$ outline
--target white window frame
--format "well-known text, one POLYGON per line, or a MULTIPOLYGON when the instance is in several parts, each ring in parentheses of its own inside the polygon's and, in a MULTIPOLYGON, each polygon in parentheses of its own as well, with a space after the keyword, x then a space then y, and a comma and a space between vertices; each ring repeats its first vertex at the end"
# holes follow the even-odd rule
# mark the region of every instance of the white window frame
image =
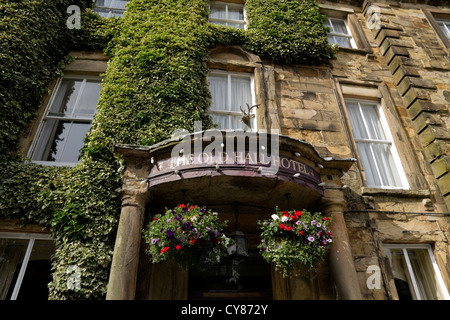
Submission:
MULTIPOLYGON (((344 98, 345 102, 346 103, 348 102, 357 104, 363 120, 365 129, 368 133, 369 132, 362 109, 361 104, 368 104, 373 105, 376 109, 383 131, 386 137, 386 140, 367 139, 363 139, 357 138, 353 136, 353 140, 356 142, 362 142, 370 144, 370 150, 373 157, 374 157, 374 152, 372 146, 373 143, 377 143, 388 144, 390 147, 390 151, 398 173, 400 180, 401 186, 371 185, 367 185, 368 187, 386 189, 409 189, 410 187, 398 152, 390 129, 383 109, 380 102, 373 101, 369 100, 344 98)), ((382 181, 380 170, 376 162, 375 163, 375 170, 379 180, 382 184, 382 181)))
POLYGON ((443 293, 445 300, 450 300, 450 296, 439 268, 430 245, 428 244, 381 244, 392 265, 392 255, 390 249, 401 249, 405 258, 408 270, 409 275, 411 279, 412 285, 412 289, 414 294, 417 298, 417 300, 423 300, 418 289, 418 284, 414 274, 407 250, 408 249, 426 249, 429 255, 437 280, 437 284, 443 293))
MULTIPOLYGON (((50 109, 57 95, 62 83, 63 79, 83 80, 83 84, 80 90, 83 90, 86 81, 90 80, 101 81, 101 77, 97 76, 83 75, 66 75, 58 79, 54 89, 45 109, 44 113, 37 129, 36 134, 30 147, 27 156, 31 160, 36 150, 38 145, 43 134, 43 131, 46 119, 59 119, 63 120, 70 121, 82 122, 92 124, 93 118, 95 114, 91 117, 82 118, 58 117, 48 115, 50 109)), ((32 160, 30 161, 34 163, 43 165, 54 166, 66 166, 71 167, 75 166, 78 162, 70 162, 48 161, 32 160)), ((81 97, 77 96, 77 101, 81 97)))
POLYGON ((35 240, 45 240, 52 241, 53 239, 50 234, 26 233, 1 232, 0 232, 0 239, 22 239, 29 240, 25 254, 23 258, 21 268, 15 283, 14 284, 14 288, 10 298, 10 300, 16 300, 18 296, 23 280, 28 264, 32 251, 34 246, 35 240))
POLYGON ((435 19, 435 20, 437 24, 441 29, 444 35, 450 42, 450 19, 435 19), (442 29, 442 25, 443 26, 445 30, 442 29))
MULTIPOLYGON (((223 76, 227 76, 227 85, 228 105, 228 109, 231 110, 231 77, 245 77, 250 79, 250 83, 252 106, 255 105, 255 97, 254 76, 252 73, 238 72, 225 71, 221 70, 212 69, 208 76, 212 76, 216 75, 223 76)), ((215 110, 210 110, 209 108, 208 113, 211 114, 215 114, 221 116, 243 116, 241 111, 215 110)), ((256 108, 252 108, 250 112, 253 117, 251 120, 251 132, 257 132, 257 117, 256 108)), ((230 128, 223 128, 220 130, 240 130, 242 129, 230 128)), ((243 110, 246 111, 247 106, 242 106, 243 110)), ((230 120, 228 118, 228 123, 230 120)))
MULTIPOLYGON (((355 49, 357 46, 355 41, 348 24, 347 19, 331 17, 326 17, 328 21, 328 22, 331 27, 331 31, 327 34, 330 36, 336 37, 347 38, 350 40, 351 48, 355 49), (347 34, 334 32, 334 27, 332 21, 335 20, 341 21, 344 23, 347 34)), ((338 46, 341 48, 346 48, 348 47, 344 47, 338 46)), ((333 44, 338 44, 335 42, 333 42, 333 44)))
POLYGON ((243 29, 245 30, 247 29, 245 5, 236 3, 233 3, 221 1, 210 1, 209 4, 209 8, 211 11, 211 5, 217 4, 218 5, 224 5, 225 7, 226 15, 228 18, 228 9, 231 5, 231 7, 240 8, 242 7, 243 11, 243 20, 237 20, 225 18, 226 19, 215 18, 211 18, 211 16, 209 16, 209 22, 215 24, 219 24, 215 22, 220 22, 225 23, 226 26, 228 26, 228 23, 236 24, 240 24, 243 25, 243 29))
POLYGON ((122 17, 126 9, 118 8, 119 7, 114 7, 116 0, 111 0, 111 4, 108 6, 96 6, 94 1, 95 8, 94 6, 94 11, 100 14, 97 10, 98 9, 108 10, 109 11, 106 17, 104 18, 117 17, 122 17), (119 11, 121 12, 120 15, 117 15, 113 12, 115 11, 119 11))

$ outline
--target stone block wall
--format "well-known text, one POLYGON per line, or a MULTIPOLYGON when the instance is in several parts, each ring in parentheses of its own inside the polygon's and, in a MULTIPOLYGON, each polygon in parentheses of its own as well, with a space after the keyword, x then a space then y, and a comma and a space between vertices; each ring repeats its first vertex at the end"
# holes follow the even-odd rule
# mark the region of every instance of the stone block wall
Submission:
POLYGON ((442 10, 450 13, 450 5, 444 1, 436 2, 431 6, 425 2, 389 1, 318 1, 322 6, 352 13, 370 47, 362 49, 340 49, 335 60, 328 65, 318 66, 274 65, 276 102, 278 109, 281 133, 311 143, 325 157, 357 158, 343 104, 343 95, 353 95, 345 86, 358 88, 356 95, 378 91, 387 105, 385 109, 392 133, 398 141, 397 147, 410 185, 409 190, 386 190, 366 187, 361 167, 357 164, 341 179, 348 187, 344 191, 348 202, 346 220, 363 299, 396 299, 392 280, 389 276, 389 264, 382 247, 382 243, 410 243, 431 244, 446 285, 450 288, 449 210, 450 206, 449 142, 450 68, 450 51, 441 40, 429 20, 429 10, 442 10), (380 267, 383 279, 381 289, 367 289, 368 267, 374 265, 380 267), (368 9, 371 4, 380 8, 381 23, 379 28, 370 28, 366 22, 369 17, 368 9))

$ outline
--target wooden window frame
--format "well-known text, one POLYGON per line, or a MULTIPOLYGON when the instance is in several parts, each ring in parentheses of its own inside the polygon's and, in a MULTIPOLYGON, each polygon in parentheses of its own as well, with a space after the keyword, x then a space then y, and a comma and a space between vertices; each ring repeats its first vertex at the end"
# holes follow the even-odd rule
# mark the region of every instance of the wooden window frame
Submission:
MULTIPOLYGON (((117 0, 110 0, 112 1, 110 6, 96 6, 94 7, 94 11, 100 14, 100 12, 96 9, 100 9, 107 10, 109 11, 106 17, 104 18, 117 17, 123 17, 123 15, 126 10, 121 8, 113 7, 114 3, 117 0), (115 12, 120 12, 119 16, 118 14, 117 16, 115 12)), ((129 1, 128 2, 129 4, 129 1)), ((95 6, 95 3, 94 4, 95 6)))
POLYGON ((320 12, 328 18, 340 19, 344 20, 346 24, 354 42, 355 46, 354 48, 339 47, 339 50, 365 54, 369 53, 373 53, 370 43, 367 39, 356 14, 353 9, 345 8, 341 7, 337 8, 323 4, 320 4, 320 12))
MULTIPOLYGON (((360 98, 344 98, 347 111, 347 102, 357 103, 360 110, 361 108, 361 104, 369 104, 374 106, 382 129, 385 136, 384 140, 363 139, 363 140, 356 138, 352 133, 352 138, 355 143, 360 142, 369 143, 371 147, 373 143, 378 144, 389 145, 390 152, 400 179, 400 185, 393 186, 379 185, 367 185, 367 176, 364 183, 370 188, 387 189, 398 189, 407 190, 410 188, 406 176, 392 133, 387 121, 385 113, 381 105, 381 101, 377 101, 360 98)), ((380 169, 375 161, 375 170, 381 182, 382 179, 380 169)), ((362 166, 362 160, 360 156, 358 147, 356 146, 356 150, 358 153, 358 157, 362 166)), ((349 120, 350 129, 352 125, 349 120)), ((366 121, 363 115, 364 124, 366 121)), ((370 146, 372 153, 374 152, 370 146)))
POLYGON ((24 256, 22 260, 20 270, 17 278, 14 284, 14 288, 10 298, 10 300, 16 300, 18 296, 20 288, 21 288, 25 273, 27 269, 30 257, 36 240, 40 240, 53 241, 53 239, 50 234, 38 233, 27 233, 5 232, 0 232, 0 239, 20 239, 29 240, 24 256))
MULTIPOLYGON (((444 300, 450 300, 450 295, 448 289, 445 284, 442 274, 435 258, 430 244, 411 244, 389 243, 382 244, 383 249, 388 257, 390 262, 389 267, 392 268, 391 254, 391 249, 401 249, 407 265, 407 270, 411 278, 412 286, 414 287, 409 290, 413 290, 412 294, 414 294, 417 298, 417 300, 422 300, 420 293, 417 288, 418 284, 417 279, 415 279, 414 271, 413 271, 407 249, 418 249, 427 250, 429 258, 433 268, 432 272, 434 272, 437 279, 437 284, 441 290, 444 296, 444 300)), ((388 274, 392 276, 393 281, 393 274, 392 269, 388 274)))
POLYGON ((406 131, 402 125, 402 121, 398 113, 397 108, 395 103, 390 95, 388 87, 383 82, 374 82, 346 79, 336 79, 334 81, 335 96, 343 118, 344 126, 351 150, 354 156, 357 160, 356 165, 361 180, 361 193, 367 195, 406 195, 414 197, 423 197, 423 194, 430 194, 429 186, 426 180, 421 173, 421 169, 419 165, 419 160, 415 151, 411 145, 406 131), (352 133, 349 116, 347 112, 344 99, 350 99, 352 98, 373 101, 381 103, 384 116, 386 117, 389 128, 396 128, 396 132, 390 131, 399 154, 401 163, 409 185, 409 189, 403 189, 400 188, 392 189, 367 187, 365 173, 361 165, 361 161, 352 133))
MULTIPOLYGON (((48 114, 51 107, 55 98, 58 94, 60 86, 64 78, 65 79, 76 79, 85 81, 90 80, 94 80, 101 81, 101 76, 96 76, 81 74, 70 74, 62 77, 57 80, 54 90, 51 95, 49 100, 46 105, 35 134, 32 141, 28 151, 27 157, 32 159, 36 151, 42 135, 43 134, 45 121, 54 117, 48 117, 48 114)), ((34 163, 51 166, 64 166, 71 167, 75 166, 79 162, 66 162, 54 161, 34 160, 30 160, 34 163)), ((64 118, 60 117, 58 119, 70 121, 74 121, 93 124, 92 123, 95 113, 92 117, 86 118, 64 118)))
MULTIPOLYGON (((211 9, 211 4, 225 5, 226 11, 228 11, 228 7, 230 6, 235 7, 239 7, 239 9, 242 5, 243 13, 243 20, 223 19, 214 18, 208 17, 208 22, 214 24, 218 24, 214 22, 223 22, 228 26, 228 23, 237 24, 242 24, 243 26, 243 30, 247 30, 247 23, 246 12, 244 2, 238 1, 229 1, 223 0, 225 1, 209 1, 209 9, 211 9)), ((228 27, 233 27, 234 26, 230 26, 228 27)))
MULTIPOLYGON (((230 89, 231 81, 231 77, 242 77, 249 78, 250 82, 250 86, 251 92, 250 92, 252 100, 252 105, 256 104, 255 103, 255 82, 253 73, 228 71, 216 69, 211 69, 208 77, 212 75, 218 75, 225 76, 226 74, 227 80, 227 88, 228 100, 231 104, 231 99, 230 95, 231 95, 230 89)), ((242 113, 240 111, 214 110, 208 110, 208 114, 215 114, 225 116, 242 116, 242 113)), ((251 132, 257 132, 258 128, 257 113, 256 108, 251 109, 251 115, 253 115, 251 122, 252 127, 251 128, 251 132)), ((234 128, 235 129, 228 128, 224 129, 225 130, 241 130, 234 128)), ((246 108, 246 105, 241 107, 246 108)))
POLYGON ((439 19, 440 20, 448 20, 450 23, 450 10, 438 10, 422 9, 422 10, 431 26, 437 34, 439 38, 443 44, 445 48, 450 49, 450 39, 446 37, 444 33, 438 24, 439 19))

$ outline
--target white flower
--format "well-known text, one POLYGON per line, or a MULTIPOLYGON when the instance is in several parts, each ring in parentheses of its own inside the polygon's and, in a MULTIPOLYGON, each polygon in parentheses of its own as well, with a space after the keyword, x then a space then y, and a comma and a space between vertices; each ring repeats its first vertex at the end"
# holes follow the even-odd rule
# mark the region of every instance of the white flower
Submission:
POLYGON ((273 220, 278 220, 279 219, 278 215, 274 214, 271 216, 273 220))
POLYGON ((283 216, 281 219, 282 222, 285 222, 289 220, 290 219, 286 216, 283 216))
POLYGON ((227 247, 229 243, 230 239, 229 238, 224 235, 226 234, 222 234, 222 236, 225 246, 227 247))

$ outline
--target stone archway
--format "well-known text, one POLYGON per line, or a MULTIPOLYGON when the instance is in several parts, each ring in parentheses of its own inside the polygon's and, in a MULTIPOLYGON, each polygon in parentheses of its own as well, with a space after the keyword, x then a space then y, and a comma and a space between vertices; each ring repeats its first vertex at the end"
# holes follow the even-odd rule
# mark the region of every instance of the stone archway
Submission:
MULTIPOLYGON (((127 145, 117 145, 115 151, 125 159, 127 166, 122 188, 122 209, 116 241, 108 288, 107 299, 135 299, 139 264, 141 232, 145 217, 146 207, 172 207, 184 201, 215 208, 219 207, 225 218, 233 224, 234 219, 232 206, 236 202, 248 207, 271 208, 288 205, 292 207, 320 211, 334 216, 333 230, 338 240, 330 251, 330 263, 339 299, 360 299, 360 294, 343 215, 345 203, 341 189, 340 178, 354 163, 354 159, 325 159, 319 156, 312 146, 304 142, 283 136, 260 133, 247 133, 240 131, 227 131, 209 130, 165 141, 156 145, 148 147, 127 145)), ((256 220, 265 218, 261 210, 240 216, 240 223, 249 235, 257 234, 256 220)), ((295 291, 295 283, 276 280, 278 285, 291 292, 295 291)), ((166 297, 170 299, 187 298, 185 288, 166 297)), ((295 294, 278 294, 278 299, 295 298, 295 294)), ((153 292, 158 292, 158 285, 153 282, 153 292)), ((157 273, 158 267, 153 265, 152 270, 157 273)))

